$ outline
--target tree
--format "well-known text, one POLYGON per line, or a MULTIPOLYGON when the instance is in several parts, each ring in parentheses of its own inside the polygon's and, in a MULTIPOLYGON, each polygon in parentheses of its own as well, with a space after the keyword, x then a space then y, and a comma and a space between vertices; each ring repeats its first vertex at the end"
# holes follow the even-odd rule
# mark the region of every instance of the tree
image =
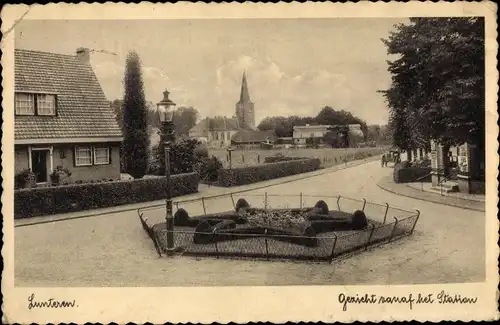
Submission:
POLYGON ((323 107, 315 118, 315 122, 318 124, 327 125, 338 125, 359 124, 363 133, 365 140, 367 135, 367 127, 366 122, 359 118, 354 116, 350 112, 343 110, 337 111, 332 108, 328 106, 323 107))
POLYGON ((117 99, 116 99, 110 102, 111 109, 113 110, 116 120, 119 126, 122 130, 122 132, 124 131, 123 128, 123 123, 124 125, 123 118, 123 100, 117 99))
POLYGON ((382 40, 386 46, 389 54, 398 55, 397 59, 388 62, 388 69, 392 76, 392 86, 383 92, 390 110, 389 125, 392 129, 393 143, 402 149, 409 149, 427 146, 430 138, 445 146, 461 144, 465 142, 473 142, 484 148, 485 121, 484 50, 484 19, 476 17, 461 17, 459 18, 411 18, 409 24, 396 24, 396 30, 386 40, 382 40))
POLYGON ((141 70, 140 58, 136 52, 131 52, 127 55, 126 64, 126 69, 124 79, 125 88, 123 106, 123 123, 124 131, 123 150, 125 171, 135 178, 142 178, 146 173, 148 168, 149 154, 148 114, 144 93, 144 88, 141 70))
POLYGON ((381 134, 381 130, 380 125, 368 125, 367 128, 366 140, 368 141, 375 142, 380 142, 381 138, 380 139, 381 134))
POLYGON ((261 131, 274 129, 274 132, 277 137, 293 137, 293 126, 317 125, 319 124, 326 125, 337 125, 356 124, 360 124, 364 135, 366 136, 366 123, 361 119, 352 115, 351 113, 344 110, 337 111, 327 105, 314 117, 309 117, 291 116, 285 117, 281 116, 267 117, 262 120, 258 127, 261 131))
POLYGON ((192 107, 178 107, 175 112, 174 117, 175 131, 177 135, 182 136, 189 136, 189 130, 196 125, 199 117, 199 111, 192 107))
POLYGON ((323 140, 332 147, 337 148, 349 147, 349 129, 347 125, 337 125, 329 127, 327 132, 324 137, 323 140))

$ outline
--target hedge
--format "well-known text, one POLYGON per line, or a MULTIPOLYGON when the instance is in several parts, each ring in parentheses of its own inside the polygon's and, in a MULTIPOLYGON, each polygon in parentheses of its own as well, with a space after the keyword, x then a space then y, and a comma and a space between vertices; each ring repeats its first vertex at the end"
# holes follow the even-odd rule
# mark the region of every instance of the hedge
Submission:
POLYGON ((430 174, 432 169, 429 167, 421 167, 409 166, 404 162, 398 164, 394 167, 393 174, 393 178, 395 183, 403 183, 416 182, 418 178, 418 182, 431 182, 431 176, 430 174))
POLYGON ((297 157, 279 156, 269 156, 264 158, 264 163, 273 163, 285 161, 298 160, 309 159, 307 158, 301 157, 297 157))
MULTIPOLYGON (((97 183, 75 184, 53 187, 25 189, 16 190, 14 196, 14 215, 15 219, 32 217, 44 215, 63 213, 93 209, 158 200, 165 198, 166 178, 160 177, 132 180, 97 183)), ((172 175, 172 197, 198 192, 199 177, 197 173, 172 175)))
POLYGON ((250 184, 261 181, 288 176, 308 172, 314 171, 320 168, 320 159, 316 158, 309 159, 293 160, 281 162, 271 163, 253 166, 219 170, 218 178, 217 182, 219 186, 227 187, 250 184))

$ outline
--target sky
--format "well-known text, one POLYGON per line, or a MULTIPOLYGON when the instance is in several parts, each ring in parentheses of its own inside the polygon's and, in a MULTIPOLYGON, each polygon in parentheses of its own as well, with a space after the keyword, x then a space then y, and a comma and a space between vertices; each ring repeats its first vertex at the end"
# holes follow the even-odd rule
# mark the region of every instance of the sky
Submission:
POLYGON ((170 97, 179 106, 194 106, 202 116, 231 116, 235 114, 235 105, 239 98, 242 74, 246 71, 251 100, 255 103, 256 122, 267 116, 314 116, 326 105, 338 110, 344 109, 372 124, 387 124, 388 109, 381 94, 376 91, 390 87, 391 76, 387 71, 387 60, 391 60, 380 38, 387 38, 394 25, 408 20, 380 18, 338 18, 334 19, 272 19, 150 20, 22 20, 16 28, 16 48, 28 49, 65 54, 74 54, 79 46, 97 50, 91 53, 91 63, 108 100, 123 99, 123 82, 126 56, 129 51, 135 50, 141 58, 146 100, 156 103, 162 99, 162 92, 167 88, 171 93, 170 97), (117 55, 103 53, 98 51, 108 51, 117 55))

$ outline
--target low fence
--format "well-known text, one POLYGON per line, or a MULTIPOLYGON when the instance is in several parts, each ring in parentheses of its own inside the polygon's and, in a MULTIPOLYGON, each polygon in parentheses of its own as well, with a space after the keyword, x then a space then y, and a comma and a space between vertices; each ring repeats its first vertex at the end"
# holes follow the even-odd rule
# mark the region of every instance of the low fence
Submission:
MULTIPOLYGON (((286 259, 320 261, 332 261, 337 258, 367 250, 370 247, 385 244, 403 237, 411 235, 418 219, 419 214, 399 220, 395 217, 392 223, 376 225, 372 222, 367 229, 360 231, 351 231, 347 234, 339 235, 332 233, 331 235, 314 237, 294 236, 298 239, 309 240, 316 240, 318 244, 314 248, 290 243, 280 240, 286 236, 270 235, 252 235, 248 234, 242 235, 230 233, 217 232, 218 236, 223 235, 232 236, 231 240, 223 241, 215 241, 211 244, 193 244, 194 231, 174 231, 174 243, 176 250, 184 255, 193 256, 203 256, 264 259, 286 259)), ((162 229, 155 233, 157 240, 153 239, 161 248, 164 253, 166 245, 166 230, 162 229)))
MULTIPOLYGON (((312 248, 283 241, 283 235, 256 235, 227 233, 220 231, 213 235, 219 236, 224 235, 230 236, 231 240, 221 241, 215 241, 210 244, 194 244, 193 238, 196 234, 194 230, 174 229, 174 243, 177 252, 186 255, 240 258, 309 260, 324 261, 332 261, 337 258, 366 250, 370 247, 387 243, 412 234, 419 217, 419 211, 411 211, 393 207, 388 204, 381 204, 369 202, 364 199, 354 199, 342 196, 300 195, 280 195, 263 193, 265 195, 224 195, 215 197, 174 202, 174 214, 177 209, 183 208, 192 216, 233 210, 236 201, 241 198, 247 200, 252 207, 271 208, 293 208, 312 207, 317 201, 322 200, 328 204, 330 210, 337 210, 351 213, 357 210, 363 210, 370 221, 366 229, 359 231, 341 231, 318 234, 316 237, 294 236, 304 240, 313 239, 318 243, 312 248)), ((159 222, 164 221, 165 211, 164 207, 155 206, 137 210, 142 221, 145 218, 159 222)), ((148 230, 146 230, 152 239, 160 254, 165 251, 167 230, 163 227, 159 227, 156 231, 148 230)))

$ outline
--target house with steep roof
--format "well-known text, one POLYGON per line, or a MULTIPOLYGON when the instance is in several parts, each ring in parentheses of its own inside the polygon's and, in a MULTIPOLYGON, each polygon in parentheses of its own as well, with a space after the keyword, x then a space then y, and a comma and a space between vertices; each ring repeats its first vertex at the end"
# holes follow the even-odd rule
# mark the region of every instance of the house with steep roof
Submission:
POLYGON ((52 172, 59 166, 71 171, 71 181, 83 181, 120 179, 120 144, 123 139, 121 130, 90 63, 90 50, 80 47, 75 55, 67 55, 19 49, 15 49, 15 99, 14 103, 15 119, 15 170, 17 174, 29 168, 35 175, 37 183, 48 183, 52 172))
POLYGON ((200 121, 199 123, 189 130, 189 137, 197 139, 202 142, 207 144, 210 147, 217 148, 228 147, 231 143, 231 138, 241 129, 238 124, 238 120, 234 117, 230 118, 223 116, 217 116, 212 118, 208 117, 200 121))

